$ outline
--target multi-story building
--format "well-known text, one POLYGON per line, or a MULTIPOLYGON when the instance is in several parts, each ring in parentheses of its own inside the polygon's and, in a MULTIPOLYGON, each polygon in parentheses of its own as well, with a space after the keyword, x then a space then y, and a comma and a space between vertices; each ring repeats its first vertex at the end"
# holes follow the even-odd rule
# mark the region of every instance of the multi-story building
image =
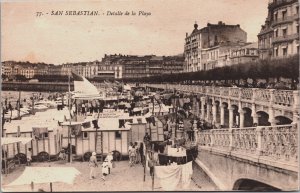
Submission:
POLYGON ((48 75, 50 75, 61 76, 62 74, 62 65, 57 65, 49 64, 48 71, 48 75))
POLYGON ((299 4, 297 0, 270 0, 268 7, 268 17, 266 18, 265 25, 263 25, 259 34, 258 35, 259 51, 259 55, 260 59, 275 58, 285 57, 296 54, 299 54, 299 4))
POLYGON ((178 73, 183 72, 184 62, 184 57, 183 55, 180 55, 176 56, 169 56, 163 57, 163 67, 162 65, 163 70, 162 70, 164 74, 173 73, 178 73))
POLYGON ((253 62, 257 61, 259 56, 258 55, 258 44, 256 41, 255 43, 251 43, 244 46, 239 47, 231 50, 230 60, 229 60, 231 65, 234 64, 245 63, 249 62, 253 62))
POLYGON ((1 74, 7 76, 5 77, 10 77, 12 76, 13 68, 12 62, 8 61, 4 62, 2 62, 1 69, 1 74))
POLYGON ((20 74, 24 76, 28 79, 33 78, 35 75, 36 69, 37 71, 36 67, 32 66, 28 66, 21 68, 20 73, 20 74))
POLYGON ((241 25, 226 25, 221 21, 217 24, 212 24, 208 23, 207 26, 199 30, 197 24, 194 25, 194 30, 190 35, 186 34, 184 51, 185 59, 184 67, 184 71, 189 72, 193 71, 206 70, 211 69, 211 67, 216 66, 216 62, 214 60, 218 59, 217 53, 218 55, 218 46, 223 44, 234 43, 238 43, 238 44, 247 42, 247 33, 239 27, 241 25), (204 60, 210 62, 208 63, 202 61, 204 55, 204 60), (208 53, 211 56, 207 56, 208 53))

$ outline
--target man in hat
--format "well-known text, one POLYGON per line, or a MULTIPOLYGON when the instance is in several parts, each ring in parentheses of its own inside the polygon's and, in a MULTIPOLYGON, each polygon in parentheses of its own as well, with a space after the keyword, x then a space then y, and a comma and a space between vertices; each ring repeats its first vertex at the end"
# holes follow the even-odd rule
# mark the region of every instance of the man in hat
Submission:
POLYGON ((90 172, 90 180, 93 179, 95 179, 94 172, 95 174, 95 168, 98 167, 97 159, 96 156, 96 152, 93 152, 91 157, 90 158, 89 162, 90 172))

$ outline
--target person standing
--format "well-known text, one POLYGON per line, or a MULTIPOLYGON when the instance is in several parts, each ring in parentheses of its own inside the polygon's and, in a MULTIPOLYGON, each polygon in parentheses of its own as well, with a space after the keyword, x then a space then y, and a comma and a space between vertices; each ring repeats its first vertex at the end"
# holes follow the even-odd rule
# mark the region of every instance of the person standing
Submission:
POLYGON ((30 166, 31 165, 32 159, 32 151, 31 153, 32 149, 30 148, 28 148, 27 157, 27 164, 25 165, 30 166))
POLYGON ((90 172, 90 178, 88 179, 92 180, 90 179, 95 179, 94 172, 95 174, 95 168, 98 167, 97 159, 96 156, 96 152, 93 152, 91 157, 90 158, 89 162, 90 172))
POLYGON ((112 152, 109 152, 106 158, 108 162, 109 169, 107 170, 109 170, 108 173, 109 175, 111 172, 112 167, 113 169, 113 156, 112 152))
POLYGON ((101 176, 102 180, 106 181, 105 180, 105 178, 109 173, 109 163, 107 157, 102 164, 102 178, 101 176))

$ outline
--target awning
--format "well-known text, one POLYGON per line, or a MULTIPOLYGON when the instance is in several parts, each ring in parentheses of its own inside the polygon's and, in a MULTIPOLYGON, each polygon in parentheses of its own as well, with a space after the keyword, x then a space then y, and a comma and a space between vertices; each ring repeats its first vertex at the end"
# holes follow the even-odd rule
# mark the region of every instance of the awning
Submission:
POLYGON ((1 140, 1 146, 4 145, 16 143, 20 143, 19 142, 23 144, 24 145, 31 141, 32 139, 33 138, 25 137, 2 137, 1 140))
POLYGON ((57 182, 61 182, 69 184, 73 184, 74 180, 77 175, 81 174, 76 168, 72 167, 26 167, 24 172, 14 181, 7 186, 25 185, 30 184, 32 183, 30 182, 37 183, 44 183, 57 182))

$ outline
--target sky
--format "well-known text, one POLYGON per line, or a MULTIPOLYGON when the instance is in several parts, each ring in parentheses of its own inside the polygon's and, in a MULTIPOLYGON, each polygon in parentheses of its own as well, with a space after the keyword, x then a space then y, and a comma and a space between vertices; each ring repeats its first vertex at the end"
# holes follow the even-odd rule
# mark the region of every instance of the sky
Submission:
POLYGON ((208 22, 215 24, 221 21, 233 25, 240 24, 241 28, 247 32, 248 42, 257 42, 257 35, 267 16, 268 0, 109 0, 95 0, 35 1, 7 0, 1 2, 1 61, 9 60, 52 63, 57 64, 101 60, 105 54, 148 55, 175 55, 183 53, 185 36, 186 32, 191 33, 195 22, 199 25, 198 29, 205 27, 208 22), (64 15, 69 11, 98 11, 98 16, 84 15, 64 15), (123 15, 106 15, 110 12, 117 12, 122 11, 123 15), (63 15, 51 15, 52 12, 63 11, 63 15), (140 11, 152 15, 138 15, 140 11), (123 14, 127 11, 131 14, 127 16, 123 14), (43 12, 39 17, 36 12, 43 12), (135 11, 137 15, 130 15, 135 11))

